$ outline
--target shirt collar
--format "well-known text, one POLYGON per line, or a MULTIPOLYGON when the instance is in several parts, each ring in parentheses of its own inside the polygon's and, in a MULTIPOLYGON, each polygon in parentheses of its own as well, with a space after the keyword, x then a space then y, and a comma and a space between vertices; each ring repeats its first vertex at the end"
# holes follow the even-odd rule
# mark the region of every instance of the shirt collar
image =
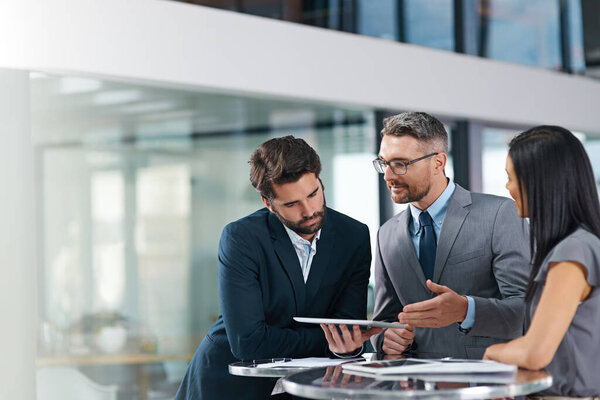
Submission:
POLYGON ((312 243, 298 235, 296 232, 288 228, 287 226, 283 225, 290 238, 291 241, 294 246, 304 246, 307 244, 311 244, 311 247, 314 248, 316 247, 316 244, 320 237, 321 231, 321 229, 318 230, 315 235, 313 239, 312 243))
POLYGON ((421 210, 409 203, 409 207, 412 218, 412 222, 413 232, 418 232, 420 227, 419 222, 419 216, 422 211, 428 211, 435 224, 439 227, 442 225, 449 202, 450 199, 455 189, 455 185, 452 180, 448 180, 448 185, 439 197, 425 210, 421 210))

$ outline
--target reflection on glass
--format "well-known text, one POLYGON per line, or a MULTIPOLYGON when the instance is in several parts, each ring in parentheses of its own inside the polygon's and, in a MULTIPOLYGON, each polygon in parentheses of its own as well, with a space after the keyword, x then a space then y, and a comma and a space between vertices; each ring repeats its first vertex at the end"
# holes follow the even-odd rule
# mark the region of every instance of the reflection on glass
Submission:
POLYGON ((594 175, 599 193, 600 195, 600 137, 592 135, 582 135, 583 144, 586 151, 589 157, 591 162, 594 175))
MULTIPOLYGON (((508 154, 508 145, 512 139, 520 130, 510 130, 495 128, 484 128, 482 141, 483 145, 482 158, 483 156, 483 191, 486 193, 494 194, 506 197, 511 197, 505 187, 506 182, 505 161, 508 154)), ((590 159, 598 187, 600 193, 600 137, 583 133, 573 132, 582 142, 590 159)))
POLYGON ((46 76, 32 82, 32 133, 38 149, 42 181, 41 199, 43 260, 40 270, 40 342, 37 364, 46 371, 66 367, 99 385, 116 385, 119 399, 172 398, 192 354, 219 313, 217 286, 217 247, 223 226, 264 206, 249 182, 249 155, 260 143, 274 136, 293 134, 304 139, 319 152, 323 166, 322 176, 328 205, 367 224, 373 234, 378 227, 377 177, 369 161, 375 157, 372 114, 368 112, 332 109, 327 106, 162 89, 102 81, 94 93, 73 95, 57 89, 65 78, 46 76), (127 107, 150 102, 171 103, 172 110, 125 112, 113 93, 137 93, 128 97, 127 107))
POLYGON ((306 1, 300 0, 175 0, 178 1, 234 11, 268 18, 279 19, 311 25, 345 31, 355 31, 354 17, 356 12, 354 2, 345 0, 306 1))
POLYGON ((508 145, 510 141, 518 131, 487 127, 482 130, 482 152, 483 192, 510 198, 510 195, 505 186, 507 179, 505 168, 506 157, 508 154, 508 145))
POLYGON ((404 0, 404 33, 406 42, 444 50, 454 50, 455 46, 454 41, 454 15, 453 2, 445 0, 404 0))
POLYGON ((380 0, 376 1, 368 0, 358 0, 357 5, 357 33, 372 36, 400 41, 401 37, 400 31, 401 27, 401 21, 399 21, 400 3, 394 0, 380 0))
POLYGON ((581 4, 581 0, 567 0, 566 4, 567 20, 567 38, 569 45, 570 55, 569 53, 570 66, 565 66, 575 73, 583 73, 585 69, 584 42, 583 35, 583 25, 581 4))
POLYGON ((479 55, 500 60, 553 69, 562 69, 561 55, 559 0, 479 0, 479 14, 480 18, 479 35, 479 55))
POLYGON ((93 257, 93 280, 94 284, 92 304, 94 309, 101 310, 116 310, 123 306, 125 287, 124 236, 123 228, 124 206, 124 187, 123 174, 119 171, 99 171, 90 173, 91 189, 92 217, 94 243, 92 251, 93 257))

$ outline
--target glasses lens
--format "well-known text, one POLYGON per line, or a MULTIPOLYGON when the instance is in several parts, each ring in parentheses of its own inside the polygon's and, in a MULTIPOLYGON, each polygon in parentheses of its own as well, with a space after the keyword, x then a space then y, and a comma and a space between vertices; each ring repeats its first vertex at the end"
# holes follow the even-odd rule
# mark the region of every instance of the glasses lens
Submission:
POLYGON ((373 165, 375 169, 378 173, 384 173, 384 170, 385 166, 383 161, 379 159, 375 159, 374 161, 373 159, 373 165))
POLYGON ((404 175, 406 172, 406 164, 400 161, 393 161, 389 163, 389 165, 393 173, 397 175, 404 175))

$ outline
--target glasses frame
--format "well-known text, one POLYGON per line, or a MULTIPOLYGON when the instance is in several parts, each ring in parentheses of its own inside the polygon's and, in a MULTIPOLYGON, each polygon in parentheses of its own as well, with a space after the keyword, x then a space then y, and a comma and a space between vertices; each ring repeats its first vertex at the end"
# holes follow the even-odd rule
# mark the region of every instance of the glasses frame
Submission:
POLYGON ((385 166, 389 166, 393 173, 397 175, 405 175, 407 172, 407 168, 408 166, 417 162, 439 154, 439 152, 434 152, 412 160, 406 162, 400 161, 384 161, 379 158, 373 159, 373 165, 375 169, 378 173, 385 173, 385 166), (401 170, 403 172, 397 172, 401 170), (399 170, 396 168, 400 168, 399 170))

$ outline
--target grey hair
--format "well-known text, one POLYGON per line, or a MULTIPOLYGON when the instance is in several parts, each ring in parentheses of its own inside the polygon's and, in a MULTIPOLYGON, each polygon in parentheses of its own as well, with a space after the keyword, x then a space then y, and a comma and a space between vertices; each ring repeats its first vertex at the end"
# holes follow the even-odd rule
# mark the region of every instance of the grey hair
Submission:
POLYGON ((448 136, 443 124, 436 118, 424 112, 406 112, 383 119, 383 128, 381 131, 381 137, 388 135, 402 136, 409 135, 420 141, 424 145, 434 151, 443 152, 448 153, 448 136))

